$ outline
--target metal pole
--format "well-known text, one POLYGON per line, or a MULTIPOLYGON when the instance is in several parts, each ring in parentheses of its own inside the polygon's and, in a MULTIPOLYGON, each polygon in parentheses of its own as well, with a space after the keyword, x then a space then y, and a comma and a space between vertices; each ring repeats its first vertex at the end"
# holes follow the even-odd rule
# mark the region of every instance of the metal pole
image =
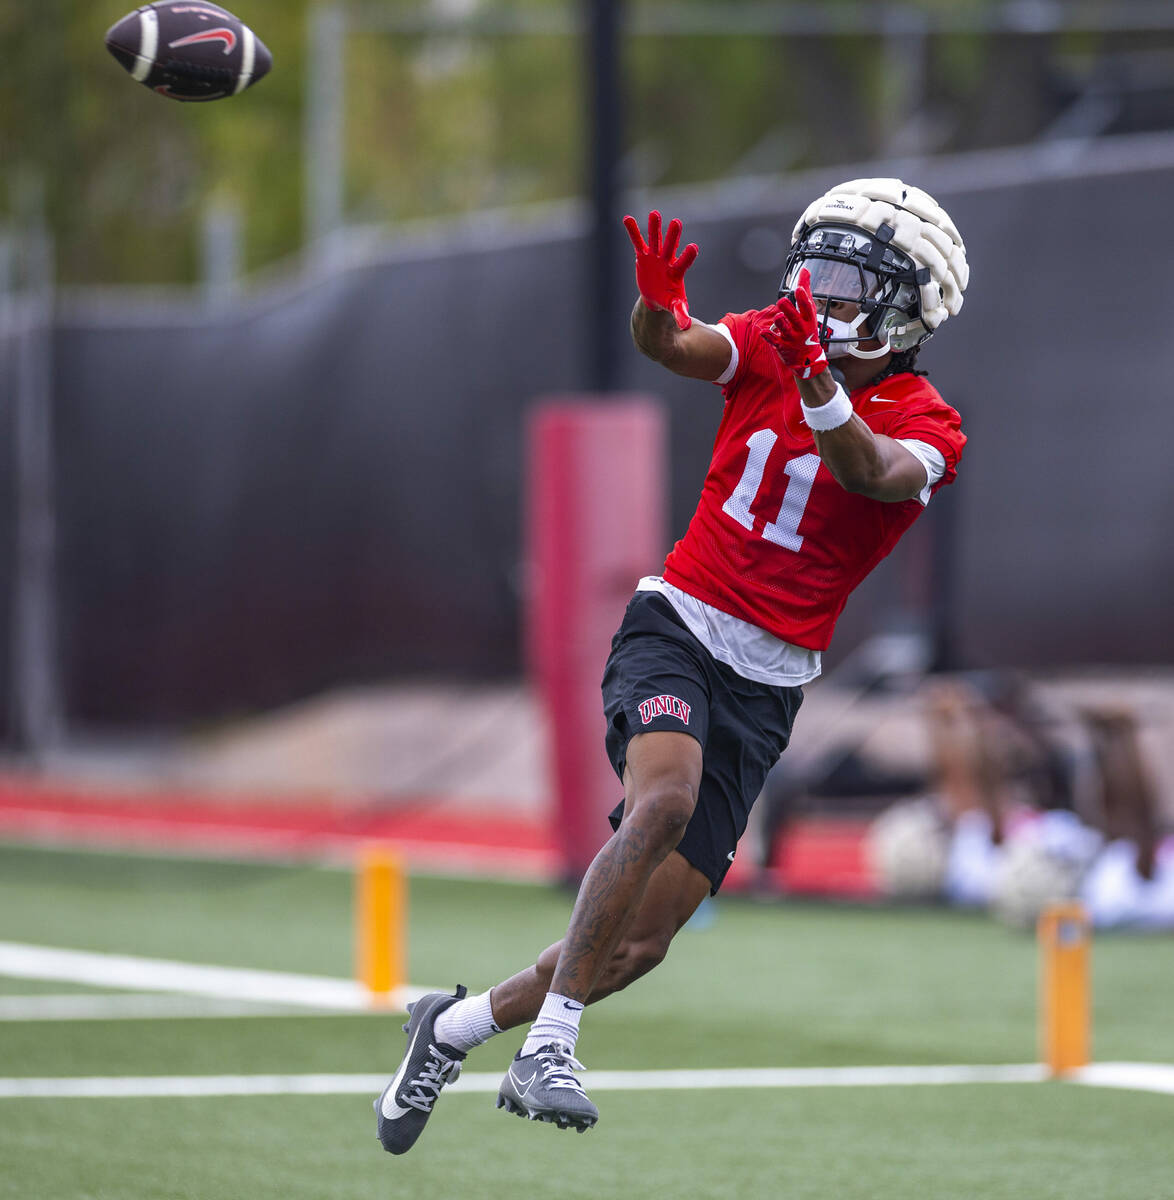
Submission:
POLYGON ((883 57, 884 71, 880 154, 917 156, 925 150, 924 112, 928 71, 928 22, 925 15, 904 6, 894 6, 883 9, 883 57))
POLYGON ((307 23, 306 99, 304 169, 305 236, 308 244, 320 248, 324 240, 344 225, 345 76, 344 57, 348 23, 346 11, 339 4, 327 4, 310 10, 307 23))
POLYGON ((930 583, 928 609, 929 634, 932 644, 932 659, 930 669, 935 672, 958 670, 963 667, 959 633, 959 573, 961 569, 961 514, 960 505, 965 486, 961 479, 935 497, 927 518, 930 523, 930 583))
POLYGON ((12 637, 15 740, 36 761, 62 740, 64 725, 58 661, 56 586, 56 529, 52 418, 52 348, 54 297, 54 254, 51 236, 40 222, 27 230, 23 237, 26 294, 18 304, 14 420, 15 464, 15 589, 13 598, 12 637))
POLYGON ((588 0, 589 48, 588 55, 591 125, 589 160, 591 209, 591 229, 587 247, 590 284, 588 294, 592 309, 590 314, 589 377, 593 389, 602 393, 614 389, 617 373, 617 326, 620 319, 616 285, 616 232, 619 220, 617 165, 621 150, 622 111, 620 70, 619 15, 621 0, 588 0))
POLYGON ((242 235, 243 223, 239 204, 232 200, 222 199, 212 203, 203 213, 202 244, 202 281, 206 299, 213 304, 230 299, 240 285, 243 258, 242 235))

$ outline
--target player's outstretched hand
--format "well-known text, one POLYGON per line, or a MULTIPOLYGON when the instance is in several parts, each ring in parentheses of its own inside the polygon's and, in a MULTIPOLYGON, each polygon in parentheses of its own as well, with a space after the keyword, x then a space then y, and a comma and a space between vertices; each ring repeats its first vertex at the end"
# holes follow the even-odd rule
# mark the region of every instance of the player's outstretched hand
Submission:
POLYGON ((697 257, 698 245, 689 243, 678 257, 676 253, 682 230, 681 221, 675 218, 670 221, 662 243, 660 212, 653 210, 648 216, 648 240, 646 244, 636 219, 630 215, 624 217, 624 223, 634 247, 637 285, 645 305, 650 309, 671 311, 681 331, 690 328, 691 322, 683 279, 685 273, 697 257))
POLYGON ((820 327, 816 307, 810 288, 810 275, 807 269, 802 268, 794 292, 794 299, 784 296, 775 304, 773 319, 762 331, 763 338, 772 345, 782 360, 799 378, 810 379, 826 370, 828 366, 826 354, 820 340, 820 327))

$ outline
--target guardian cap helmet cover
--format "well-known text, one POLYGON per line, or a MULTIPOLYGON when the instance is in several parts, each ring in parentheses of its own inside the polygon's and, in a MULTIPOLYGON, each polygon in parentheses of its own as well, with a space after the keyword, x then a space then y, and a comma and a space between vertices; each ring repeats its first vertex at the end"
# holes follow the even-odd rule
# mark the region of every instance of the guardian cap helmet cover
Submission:
POLYGON ((946 319, 960 310, 969 275, 964 243, 948 214, 928 194, 897 179, 876 178, 849 181, 834 188, 810 205, 796 225, 779 295, 792 293, 803 266, 811 273, 811 289, 821 313, 823 339, 830 357, 846 353, 865 359, 914 348, 929 338, 946 319), (860 314, 850 323, 831 318, 828 311, 833 300, 860 305, 860 314), (880 350, 861 351, 857 343, 871 336, 881 343, 880 350))

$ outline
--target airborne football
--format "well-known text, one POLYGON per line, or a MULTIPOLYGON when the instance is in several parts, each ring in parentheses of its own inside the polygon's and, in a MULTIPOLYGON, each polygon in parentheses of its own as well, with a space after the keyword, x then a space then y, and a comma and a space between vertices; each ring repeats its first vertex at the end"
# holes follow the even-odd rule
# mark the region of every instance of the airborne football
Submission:
POLYGON ((106 33, 106 47, 133 79, 161 95, 182 102, 207 102, 240 94, 265 76, 273 66, 271 53, 261 40, 237 17, 217 5, 200 2, 187 3, 171 0, 142 6, 119 21, 106 33))

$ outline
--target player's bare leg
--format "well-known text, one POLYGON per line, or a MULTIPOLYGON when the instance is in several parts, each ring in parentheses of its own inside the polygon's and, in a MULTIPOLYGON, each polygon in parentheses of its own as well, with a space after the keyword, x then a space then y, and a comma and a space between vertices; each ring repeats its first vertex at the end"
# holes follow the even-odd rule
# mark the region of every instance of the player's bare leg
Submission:
POLYGON ((574 1057, 580 1013, 598 986, 624 935, 642 905, 652 875, 678 845, 696 805, 702 770, 701 745, 688 734, 658 731, 638 735, 629 742, 626 754, 624 815, 621 824, 590 865, 578 892, 567 933, 559 948, 548 992, 534 1023, 499 1092, 498 1106, 523 1116, 583 1130, 594 1124, 599 1114, 572 1073, 581 1067, 574 1057))
MULTIPOLYGON (((427 995, 411 1007, 408 1025, 409 1045, 395 1077, 376 1103, 378 1134, 385 1148, 396 1155, 408 1151, 420 1136, 443 1087, 456 1078, 468 1050, 498 1032, 534 1021, 550 988, 563 943, 559 942, 543 951, 535 964, 495 987, 485 998, 466 998, 461 987, 454 996, 427 995), (454 1032, 445 1026, 463 1006, 471 1007, 471 1015, 461 1017, 454 1032)), ((661 962, 672 940, 710 891, 710 880, 676 852, 671 852, 652 873, 641 904, 588 999, 589 1004, 625 987, 661 962)))
MULTIPOLYGON (((424 1128, 442 1088, 456 1078, 468 1049, 501 1030, 535 1020, 551 992, 572 935, 577 938, 576 968, 591 974, 585 997, 593 1001, 625 986, 660 962, 672 938, 709 892, 709 880, 674 851, 694 806, 701 772, 701 747, 690 735, 658 732, 639 735, 629 744, 625 777, 625 815, 620 827, 597 856, 579 890, 567 938, 544 951, 533 966, 481 996, 430 994, 414 1004, 407 1027, 409 1045, 397 1073, 376 1104, 379 1137, 385 1148, 398 1155, 409 1150, 424 1128)), ((594 1123, 597 1113, 571 1073, 574 1033, 566 1053, 541 1059, 531 1053, 531 1066, 544 1074, 560 1101, 575 1101, 581 1111, 554 1122, 583 1129, 594 1123)))
MULTIPOLYGON (((589 1005, 623 988, 650 971, 662 961, 673 938, 710 892, 710 881, 675 850, 654 870, 638 912, 632 919, 587 1000, 589 1005)), ((496 986, 491 992, 492 1010, 496 1025, 504 1031, 534 1021, 551 986, 564 941, 559 941, 542 952, 534 965, 496 986)))
POLYGON ((701 745, 688 734, 659 731, 633 736, 627 748, 625 775, 625 809, 622 823, 595 858, 582 881, 552 978, 550 990, 569 999, 585 1003, 605 969, 625 929, 638 910, 653 872, 677 845, 695 808, 702 769, 701 745))

